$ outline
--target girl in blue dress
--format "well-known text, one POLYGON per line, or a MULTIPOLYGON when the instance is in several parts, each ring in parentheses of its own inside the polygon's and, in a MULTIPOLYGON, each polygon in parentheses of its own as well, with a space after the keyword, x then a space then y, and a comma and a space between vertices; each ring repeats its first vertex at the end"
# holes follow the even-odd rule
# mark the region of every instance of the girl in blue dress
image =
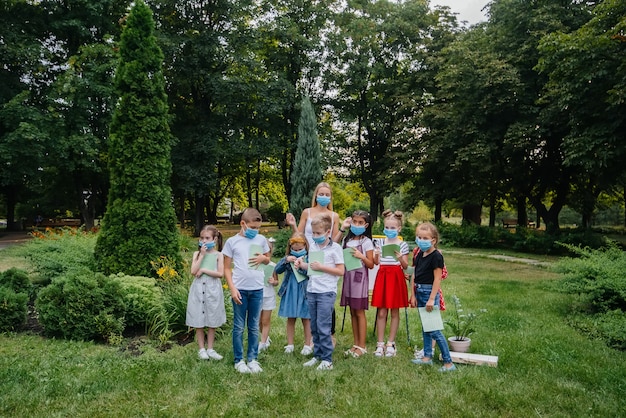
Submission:
POLYGON ((308 278, 306 270, 296 270, 293 263, 298 259, 305 259, 308 252, 308 243, 305 235, 296 231, 289 239, 285 256, 278 262, 275 268, 275 273, 279 274, 284 273, 283 280, 277 295, 281 297, 278 316, 287 318, 286 334, 288 343, 285 347, 285 353, 293 353, 294 349, 294 340, 296 319, 300 318, 302 322, 304 331, 304 346, 300 353, 306 356, 313 354, 311 327, 310 324, 310 314, 306 298, 306 294, 308 282, 308 278))

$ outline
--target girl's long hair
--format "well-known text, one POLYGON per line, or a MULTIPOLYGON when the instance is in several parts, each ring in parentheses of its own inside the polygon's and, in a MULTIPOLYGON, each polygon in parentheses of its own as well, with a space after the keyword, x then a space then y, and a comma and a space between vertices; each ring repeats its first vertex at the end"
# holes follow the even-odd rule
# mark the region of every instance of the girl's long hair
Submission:
MULTIPOLYGON (((367 211, 361 210, 355 210, 352 214, 352 218, 356 217, 360 217, 364 219, 368 226, 367 226, 365 231, 362 235, 368 237, 366 238, 372 239, 372 222, 371 215, 367 211)), ((343 241, 343 247, 346 248, 347 242, 356 236, 354 235, 350 229, 348 229, 348 233, 343 241)))

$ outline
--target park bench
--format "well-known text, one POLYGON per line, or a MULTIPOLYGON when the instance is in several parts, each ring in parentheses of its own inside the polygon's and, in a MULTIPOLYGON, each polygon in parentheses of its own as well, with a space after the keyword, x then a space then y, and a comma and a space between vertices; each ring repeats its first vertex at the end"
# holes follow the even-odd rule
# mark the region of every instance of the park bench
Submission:
MULTIPOLYGON (((518 226, 519 224, 517 219, 515 218, 503 218, 502 220, 502 224, 504 228, 514 228, 518 226)), ((530 221, 527 221, 527 227, 535 227, 535 223, 536 222, 528 220, 530 221)))
POLYGON ((50 219, 44 219, 36 225, 34 223, 30 223, 26 225, 27 227, 50 228, 75 227, 79 227, 81 224, 81 220, 73 218, 54 219, 48 218, 50 219))

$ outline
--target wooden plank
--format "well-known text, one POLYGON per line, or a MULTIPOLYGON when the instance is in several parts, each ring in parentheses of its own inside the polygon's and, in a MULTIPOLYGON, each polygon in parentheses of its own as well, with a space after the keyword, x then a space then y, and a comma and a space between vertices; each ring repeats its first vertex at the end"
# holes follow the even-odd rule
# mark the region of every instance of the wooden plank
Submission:
POLYGON ((477 365, 487 365, 491 367, 497 367, 498 361, 498 356, 485 355, 481 354, 455 352, 451 351, 450 354, 453 362, 455 363, 477 365))

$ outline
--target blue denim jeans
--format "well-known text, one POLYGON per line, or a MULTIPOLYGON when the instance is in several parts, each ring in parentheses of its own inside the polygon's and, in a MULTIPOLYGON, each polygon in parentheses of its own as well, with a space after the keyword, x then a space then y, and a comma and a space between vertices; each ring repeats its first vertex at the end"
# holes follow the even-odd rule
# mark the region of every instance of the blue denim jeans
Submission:
POLYGON ((234 315, 232 338, 235 364, 243 359, 243 338, 244 328, 247 320, 248 338, 247 362, 257 359, 258 351, 259 325, 261 311, 263 299, 263 289, 257 290, 239 290, 241 297, 242 304, 236 304, 232 299, 234 315))
POLYGON ((314 347, 314 357, 321 360, 332 362, 332 355, 334 350, 332 342, 331 333, 332 324, 333 320, 334 306, 336 299, 336 292, 320 293, 315 293, 307 292, 307 300, 311 317, 310 321, 314 347))
MULTIPOLYGON (((442 357, 444 363, 451 363, 452 361, 447 341, 441 330, 428 332, 422 331, 424 343, 424 357, 433 358, 432 340, 434 339, 439 347, 442 357)), ((416 296, 418 307, 425 307, 431 294, 432 289, 432 285, 419 285, 418 283, 416 291, 416 296)), ((439 307, 439 293, 437 293, 434 304, 439 307)))

